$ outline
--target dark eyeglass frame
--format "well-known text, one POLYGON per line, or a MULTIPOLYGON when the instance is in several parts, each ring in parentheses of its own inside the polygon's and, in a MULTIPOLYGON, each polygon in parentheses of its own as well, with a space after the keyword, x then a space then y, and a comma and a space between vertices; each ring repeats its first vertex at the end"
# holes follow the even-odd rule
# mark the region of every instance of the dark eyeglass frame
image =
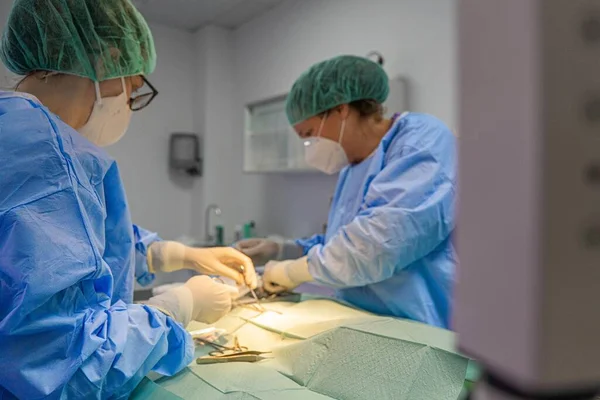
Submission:
POLYGON ((150 105, 150 104, 155 98, 159 93, 156 89, 148 80, 145 76, 142 76, 142 79, 145 85, 147 85, 151 90, 151 92, 138 95, 130 98, 129 103, 130 109, 134 112, 139 111, 145 108, 150 105), (150 96, 146 103, 141 106, 135 107, 134 104, 136 100, 143 98, 149 96, 150 96))

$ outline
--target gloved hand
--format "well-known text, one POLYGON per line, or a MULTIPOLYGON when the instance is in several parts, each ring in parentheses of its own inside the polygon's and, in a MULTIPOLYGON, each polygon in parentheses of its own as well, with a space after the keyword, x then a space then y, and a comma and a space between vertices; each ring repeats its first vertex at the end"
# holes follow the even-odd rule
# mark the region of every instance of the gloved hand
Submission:
POLYGON ((195 270, 203 274, 224 276, 235 280, 238 285, 246 285, 255 290, 258 283, 253 263, 249 257, 232 248, 226 247, 204 248, 190 248, 178 242, 154 242, 150 247, 147 258, 150 272, 160 271, 165 272, 171 272, 186 269, 195 270))
POLYGON ((298 286, 306 282, 309 282, 314 280, 308 269, 307 257, 303 257, 298 259, 279 262, 271 262, 267 263, 263 277, 263 283, 265 291, 272 293, 279 293, 296 288, 298 286))
POLYGON ((264 265, 268 262, 274 260, 291 259, 300 258, 303 254, 303 249, 294 242, 280 239, 266 239, 255 238, 239 241, 234 247, 251 258, 255 265, 264 265))
POLYGON ((197 276, 189 279, 184 286, 190 290, 193 296, 193 308, 192 319, 198 321, 208 323, 214 323, 228 313, 232 307, 232 302, 239 294, 238 289, 232 286, 220 283, 206 276, 197 276))
POLYGON ((160 295, 150 298, 147 303, 163 312, 179 322, 185 327, 192 320, 211 324, 217 321, 229 312, 232 307, 232 300, 236 298, 239 294, 238 289, 232 286, 219 283, 207 276, 196 276, 188 280, 184 285, 170 290, 160 295))
POLYGON ((235 248, 249 256, 256 265, 263 265, 269 261, 277 259, 279 254, 281 251, 281 244, 274 240, 254 238, 252 239, 243 240, 235 244, 235 248))

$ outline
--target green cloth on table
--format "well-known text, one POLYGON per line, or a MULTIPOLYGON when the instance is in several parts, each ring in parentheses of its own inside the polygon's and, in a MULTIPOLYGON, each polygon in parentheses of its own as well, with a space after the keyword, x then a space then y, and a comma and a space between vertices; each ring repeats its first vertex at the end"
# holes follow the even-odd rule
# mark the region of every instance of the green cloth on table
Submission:
POLYGON ((321 334, 308 340, 278 349, 275 353, 281 372, 303 386, 336 399, 417 399, 456 400, 461 390, 469 361, 455 353, 435 346, 436 341, 430 333, 429 345, 408 338, 401 329, 406 328, 404 322, 390 319, 358 324, 349 324, 321 334))
MULTIPOLYGON (((155 382, 168 392, 185 399, 337 399, 456 400, 461 392, 468 368, 471 374, 476 374, 468 359, 455 352, 455 336, 452 332, 410 321, 374 316, 363 311, 353 309, 329 300, 311 300, 301 303, 275 303, 264 306, 271 311, 261 314, 248 308, 238 308, 215 325, 237 335, 241 344, 253 350, 272 351, 273 358, 256 364, 236 363, 198 366, 193 363, 183 372, 172 378, 161 378, 155 382)), ((199 347, 196 355, 204 355, 209 349, 199 347)), ((191 324, 189 330, 202 328, 201 324, 191 324)))
POLYGON ((332 398, 311 391, 299 385, 272 369, 259 364, 239 363, 205 365, 188 367, 185 373, 169 379, 163 379, 157 382, 165 389, 185 399, 193 400, 218 399, 250 399, 273 400, 279 399, 300 400, 327 400, 332 398))

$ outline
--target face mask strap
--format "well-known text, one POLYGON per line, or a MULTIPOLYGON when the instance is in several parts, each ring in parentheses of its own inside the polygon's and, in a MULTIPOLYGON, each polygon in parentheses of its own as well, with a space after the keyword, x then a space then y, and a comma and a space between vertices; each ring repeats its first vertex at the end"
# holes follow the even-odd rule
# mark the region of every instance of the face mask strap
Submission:
MULTIPOLYGON (((99 82, 95 81, 94 83, 96 95, 96 102, 98 105, 102 105, 102 100, 99 82)), ((121 77, 122 86, 122 90, 123 90, 122 94, 126 94, 127 92, 126 85, 124 77, 121 77)))
POLYGON ((325 122, 328 116, 328 112, 326 112, 325 116, 322 118, 319 129, 317 138, 322 136, 322 130, 325 122))
POLYGON ((341 123, 340 133, 339 142, 337 142, 341 145, 345 130, 346 123, 346 119, 343 119, 341 123))
POLYGON ((95 87, 96 97, 96 102, 98 105, 102 105, 102 99, 100 89, 99 82, 95 81, 94 83, 95 87))

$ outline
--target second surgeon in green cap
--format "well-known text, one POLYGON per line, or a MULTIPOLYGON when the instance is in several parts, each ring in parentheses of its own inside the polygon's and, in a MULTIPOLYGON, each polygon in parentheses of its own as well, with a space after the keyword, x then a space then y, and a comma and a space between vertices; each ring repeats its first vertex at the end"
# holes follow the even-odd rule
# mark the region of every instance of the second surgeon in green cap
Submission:
POLYGON ((383 104, 389 93, 388 76, 377 63, 356 56, 341 56, 315 64, 296 80, 287 99, 288 120, 305 144, 306 162, 327 174, 340 173, 329 216, 326 234, 289 242, 278 242, 266 239, 256 239, 239 243, 238 247, 258 263, 280 260, 267 263, 263 281, 267 290, 274 292, 292 289, 305 282, 314 281, 337 289, 337 296, 342 300, 374 313, 411 319, 445 328, 449 327, 451 290, 454 281, 456 258, 451 238, 455 225, 456 177, 456 141, 451 131, 439 120, 429 115, 413 113, 397 114, 390 119, 384 118, 383 104))

